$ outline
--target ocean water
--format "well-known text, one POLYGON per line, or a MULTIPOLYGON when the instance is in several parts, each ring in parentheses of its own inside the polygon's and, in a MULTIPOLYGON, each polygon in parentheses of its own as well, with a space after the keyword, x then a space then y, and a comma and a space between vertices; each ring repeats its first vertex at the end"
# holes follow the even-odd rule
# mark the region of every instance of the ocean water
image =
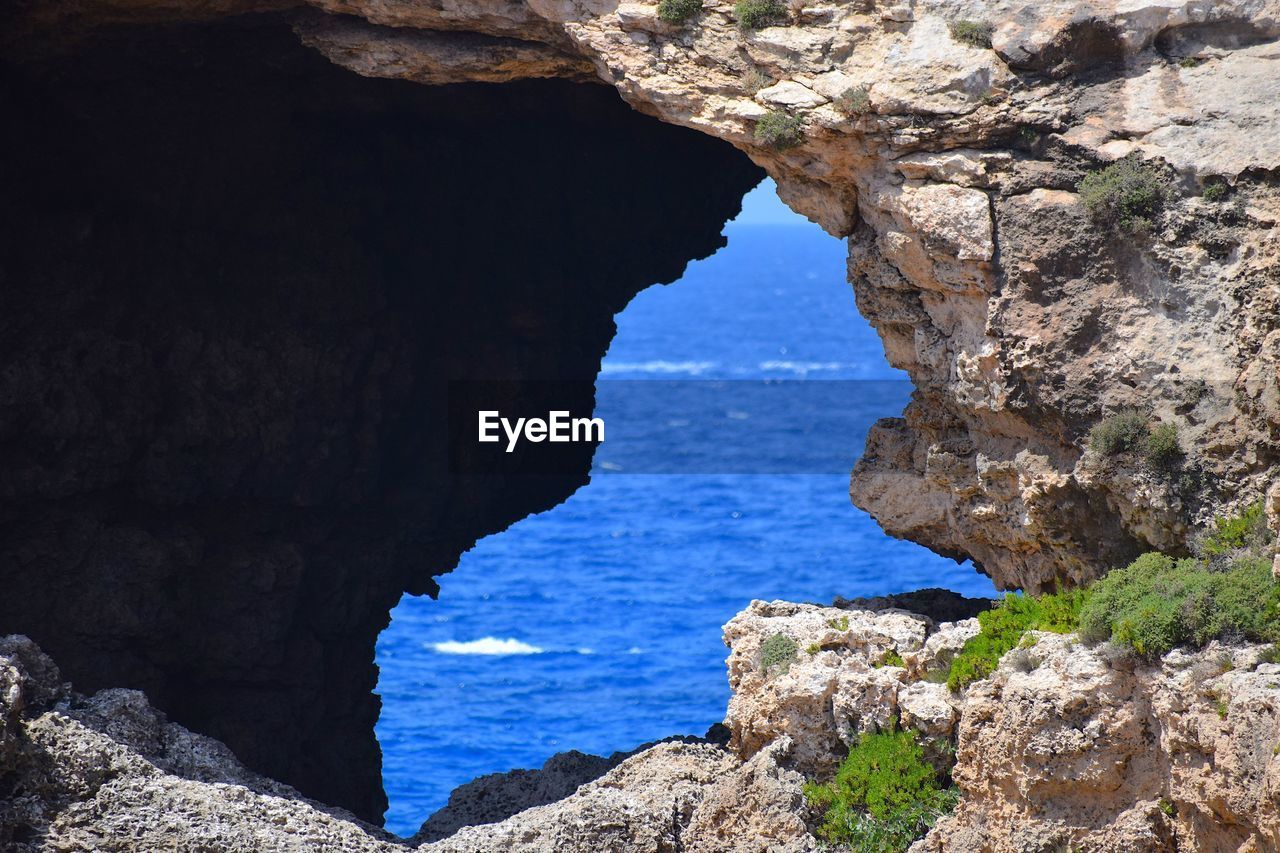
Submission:
POLYGON ((845 245, 797 217, 773 216, 764 224, 729 223, 727 248, 689 267, 679 283, 645 290, 618 317, 619 332, 602 368, 597 414, 606 421, 606 442, 598 449, 591 483, 561 505, 480 542, 441 583, 440 600, 405 596, 377 645, 383 712, 376 731, 384 754, 388 830, 409 835, 458 785, 486 773, 539 766, 554 753, 571 749, 603 755, 675 734, 700 734, 722 718, 728 698, 720 627, 753 599, 815 601, 941 586, 969 595, 993 595, 988 578, 916 545, 892 539, 848 500, 848 474, 875 419, 900 413, 911 391, 903 375, 886 365, 877 335, 857 313, 845 273, 845 245))

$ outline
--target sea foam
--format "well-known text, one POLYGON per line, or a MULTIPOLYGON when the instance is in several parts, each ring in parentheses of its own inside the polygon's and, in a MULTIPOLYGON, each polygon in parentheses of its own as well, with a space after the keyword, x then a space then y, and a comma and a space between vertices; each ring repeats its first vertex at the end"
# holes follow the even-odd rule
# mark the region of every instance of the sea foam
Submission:
POLYGON ((490 636, 468 642, 448 641, 429 644, 435 651, 442 654, 465 655, 481 655, 502 656, 538 654, 544 652, 542 648, 519 641, 513 638, 500 639, 490 636))

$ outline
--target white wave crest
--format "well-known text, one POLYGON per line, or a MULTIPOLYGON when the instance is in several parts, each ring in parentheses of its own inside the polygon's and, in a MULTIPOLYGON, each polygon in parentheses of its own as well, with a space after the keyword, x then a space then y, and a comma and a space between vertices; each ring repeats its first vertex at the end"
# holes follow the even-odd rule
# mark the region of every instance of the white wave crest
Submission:
POLYGON ((500 639, 490 636, 483 638, 467 642, 449 641, 434 643, 430 646, 437 652, 443 654, 468 655, 487 655, 496 656, 541 654, 543 649, 517 640, 513 638, 500 639))
POLYGON ((624 373, 672 374, 699 375, 717 366, 715 362, 703 361, 694 361, 676 362, 661 360, 642 362, 603 362, 601 374, 624 373))
POLYGON ((799 375, 803 375, 810 372, 835 371, 848 367, 852 367, 856 365, 846 365, 840 362, 805 362, 782 360, 772 360, 759 363, 759 369, 763 371, 776 371, 789 372, 799 375))

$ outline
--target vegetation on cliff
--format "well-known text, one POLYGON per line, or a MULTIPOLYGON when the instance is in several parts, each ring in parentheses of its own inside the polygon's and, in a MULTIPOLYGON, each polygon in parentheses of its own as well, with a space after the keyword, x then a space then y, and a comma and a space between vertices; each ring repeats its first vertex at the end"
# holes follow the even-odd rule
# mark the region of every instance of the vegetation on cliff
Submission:
POLYGON ((786 22, 786 8, 777 0, 740 0, 734 6, 734 14, 741 28, 747 30, 753 30, 776 24, 786 22))
POLYGON ((658 6, 658 17, 668 23, 677 24, 685 22, 702 10, 704 0, 661 0, 658 6))
POLYGON ((979 48, 991 48, 994 28, 991 24, 983 21, 965 20, 960 20, 952 23, 949 28, 952 37, 962 43, 979 48))
POLYGON ((1127 567, 1113 571, 1094 585, 1090 599, 1081 614, 1080 633, 1085 641, 1111 640, 1131 648, 1143 656, 1158 657, 1180 645, 1201 647, 1216 639, 1260 641, 1276 640, 1280 603, 1269 560, 1253 555, 1241 556, 1223 570, 1197 558, 1175 559, 1156 553, 1144 554, 1127 567))
POLYGON ((981 632, 967 641, 951 663, 947 676, 947 686, 956 691, 987 676, 996 669, 1003 655, 1017 646, 1027 631, 1034 630, 1068 633, 1077 630, 1081 610, 1089 595, 1085 588, 1034 597, 1009 593, 993 608, 978 615, 981 632))
POLYGON ((824 784, 808 783, 803 790, 810 805, 821 811, 821 822, 815 832, 822 840, 869 853, 891 853, 905 850, 943 815, 951 811, 959 800, 958 790, 940 785, 938 773, 925 759, 923 750, 913 730, 892 730, 874 734, 864 733, 852 748, 832 780, 824 784))
MULTIPOLYGON (((1089 587, 1038 596, 1009 594, 993 608, 978 615, 981 632, 967 641, 950 665, 946 682, 953 691, 961 689, 995 671, 1003 655, 1019 645, 1026 631, 1078 632, 1084 642, 1112 641, 1149 657, 1158 657, 1181 645, 1200 648, 1215 640, 1280 641, 1280 588, 1271 572, 1271 535, 1266 526, 1262 502, 1251 504, 1239 516, 1220 518, 1195 541, 1196 556, 1179 559, 1155 552, 1143 554, 1126 567, 1116 569, 1089 587)), ((1138 433, 1122 423, 1114 432, 1131 442, 1138 433)))
POLYGON ((763 644, 761 650, 761 668, 767 673, 775 667, 779 674, 786 673, 797 657, 798 646, 794 639, 782 633, 778 633, 768 638, 763 644))
POLYGON ((1121 230, 1132 233, 1150 231, 1170 195, 1170 189, 1161 175, 1152 167, 1133 157, 1127 157, 1085 176, 1079 186, 1080 195, 1087 209, 1093 218, 1103 224, 1118 226, 1121 230))
POLYGON ((773 110, 757 121, 754 134, 756 140, 777 150, 785 150, 798 144, 802 138, 803 123, 801 119, 782 110, 773 110))

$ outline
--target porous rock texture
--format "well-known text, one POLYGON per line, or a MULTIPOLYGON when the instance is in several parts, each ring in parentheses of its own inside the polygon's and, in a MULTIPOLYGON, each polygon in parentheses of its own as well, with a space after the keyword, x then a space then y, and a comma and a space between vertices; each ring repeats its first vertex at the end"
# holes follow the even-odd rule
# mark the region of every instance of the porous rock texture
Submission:
POLYGON ((899 721, 942 743, 950 740, 957 715, 955 699, 943 683, 927 678, 945 672, 951 657, 977 630, 976 618, 937 624, 926 616, 898 609, 881 610, 756 601, 725 626, 724 637, 731 650, 727 665, 732 695, 726 717, 735 749, 749 757, 779 738, 790 738, 789 765, 812 777, 829 777, 861 734, 882 731, 899 721), (782 636, 796 644, 795 658, 765 669, 762 665, 763 648, 771 638, 782 636))
POLYGON ((451 817, 432 819, 414 840, 397 839, 343 811, 303 798, 297 791, 245 769, 226 746, 168 721, 139 691, 110 688, 88 697, 72 692, 51 660, 25 636, 0 637, 0 756, 5 772, 0 781, 0 847, 15 853, 46 851, 218 851, 222 853, 288 853, 329 849, 354 853, 524 851, 543 853, 599 853, 603 851, 702 851, 706 853, 801 853, 816 849, 804 823, 802 775, 778 766, 790 743, 782 739, 744 763, 723 746, 705 741, 668 741, 608 760, 568 754, 553 758, 542 771, 523 771, 471 783, 454 794, 451 817), (464 801, 470 801, 465 829, 456 819, 464 801), (432 835, 446 836, 433 844, 423 839, 432 835))
POLYGON ((809 777, 826 778, 862 732, 882 731, 892 724, 916 731, 928 758, 947 771, 963 795, 956 813, 942 819, 912 851, 996 851, 1012 853, 1059 850, 1110 851, 1262 851, 1280 848, 1280 665, 1268 662, 1267 646, 1213 644, 1200 651, 1175 650, 1154 663, 1110 644, 1086 646, 1074 636, 1031 631, 990 676, 954 694, 942 683, 951 658, 978 629, 974 619, 940 623, 911 612, 756 601, 724 627, 733 693, 726 719, 742 757, 787 743, 784 765, 809 777), (764 667, 760 651, 768 638, 780 634, 797 641, 798 655, 785 667, 764 667), (903 665, 884 663, 889 651, 899 654, 903 665))
POLYGON ((51 660, 27 638, 13 635, 0 639, 0 754, 5 770, 0 801, 0 848, 17 853, 40 851, 295 851, 325 849, 373 853, 403 849, 392 837, 346 813, 303 799, 295 790, 245 769, 226 746, 169 722, 139 691, 111 687, 88 698, 72 692, 51 660))
POLYGON ((1277 247, 1275 169, 1280 166, 1280 6, 1268 0, 1035 2, 1027 0, 796 2, 759 31, 740 28, 728 0, 709 0, 683 24, 662 21, 656 3, 583 0, 376 2, 369 0, 254 0, 82 1, 36 5, 17 31, 80 31, 108 21, 214 16, 254 8, 294 8, 294 28, 303 42, 358 74, 434 82, 556 76, 607 82, 640 112, 729 141, 771 173, 785 202, 850 241, 849 270, 862 311, 880 331, 891 363, 908 371, 917 391, 904 416, 879 423, 852 478, 852 496, 889 531, 950 555, 971 557, 1002 586, 1035 590, 1089 579, 1146 548, 1181 549, 1193 524, 1263 495, 1275 460, 1277 247), (1091 222, 1075 190, 1083 174, 1130 154, 1163 171, 1174 192, 1149 234, 1135 236, 1091 222), (1178 425, 1188 456, 1180 473, 1152 471, 1137 457, 1104 464, 1085 451, 1086 432, 1102 415, 1131 405, 1178 425), (780 151, 754 137, 757 120, 782 110, 804 122, 795 143, 780 151), (991 25, 990 47, 950 35, 957 21, 991 25), (1215 180, 1229 186, 1225 202, 1199 198, 1215 180))
MULTIPOLYGON (((586 476, 586 450, 557 477, 521 479, 519 470, 459 479, 430 449, 447 446, 440 384, 456 378, 569 378, 582 409, 617 311, 636 290, 718 246, 717 228, 758 173, 725 146, 622 111, 608 89, 532 79, 604 82, 640 113, 729 142, 775 178, 784 201, 849 241, 849 272, 860 307, 917 390, 904 414, 878 423, 852 476, 852 497, 891 533, 975 562, 1001 586, 1036 591, 1090 579, 1147 548, 1181 552, 1194 525, 1266 494, 1276 459, 1280 125, 1280 5, 1273 0, 941 0, 790 3, 775 25, 748 32, 735 23, 729 0, 710 0, 685 24, 662 22, 656 4, 610 0, 20 0, 3 19, 6 218, 0 337, 0 502, 0 628, 27 632, 48 648, 83 688, 138 687, 176 719, 225 740, 248 765, 377 821, 383 801, 377 780, 372 642, 401 591, 427 591, 476 538, 561 499, 586 476), (1076 192, 1082 176, 1126 155, 1145 161, 1171 188, 1164 208, 1141 234, 1098 223, 1076 192), (1090 426, 1125 406, 1177 427, 1186 458, 1164 471, 1134 452, 1106 458, 1086 448, 1090 426), (802 122, 781 147, 755 138, 757 121, 781 110, 802 122), (950 23, 990 23, 990 47, 953 38, 950 23), (475 273, 444 282, 426 271, 445 268, 475 273), (503 87, 412 86, 507 81, 503 87), (476 247, 476 221, 494 223, 476 247)), ((1227 778, 1216 814, 1248 833, 1264 820, 1227 778)), ((904 695, 869 663, 854 680, 868 696, 904 695)), ((798 611, 823 667, 822 642, 859 650, 798 611)), ((896 622, 884 636, 911 649, 929 637, 896 622)), ((761 686, 764 706, 784 713, 789 701, 761 686)), ((1017 763, 1004 801, 1019 809, 1017 763)), ((512 404, 544 402, 524 385, 512 404)))
POLYGON ((25 637, 0 638, 0 758, 6 770, 0 795, 0 844, 15 851, 160 850, 281 851, 333 849, 386 853, 408 849, 441 853, 679 850, 709 853, 809 853, 823 848, 810 832, 802 786, 806 778, 824 778, 860 732, 882 731, 890 722, 917 731, 930 759, 949 773, 963 794, 959 807, 912 847, 915 852, 984 850, 1011 853, 1066 849, 1098 851, 1272 850, 1280 843, 1280 665, 1266 662, 1265 647, 1213 645, 1199 652, 1174 651, 1153 664, 1111 645, 1084 646, 1071 636, 1032 632, 989 677, 954 695, 936 678, 974 629, 972 618, 945 624, 906 611, 755 602, 725 628, 735 692, 728 716, 731 748, 704 739, 674 739, 606 759, 570 753, 555 757, 540 771, 518 771, 469 782, 413 839, 402 840, 244 768, 224 745, 171 723, 137 691, 110 688, 85 698, 63 683, 56 665, 25 637), (785 671, 760 660, 763 642, 779 633, 826 646, 813 654, 801 650, 785 671), (905 665, 876 665, 892 649, 905 665))
POLYGON ((1010 652, 990 679, 974 684, 967 692, 959 722, 954 779, 965 794, 955 815, 943 819, 916 849, 923 851, 1026 851, 1064 849, 1099 851, 1264 851, 1280 847, 1280 665, 1259 661, 1264 648, 1211 646, 1197 653, 1176 650, 1152 665, 1107 645, 1089 648, 1069 636, 1039 633, 1033 647, 1010 652))

